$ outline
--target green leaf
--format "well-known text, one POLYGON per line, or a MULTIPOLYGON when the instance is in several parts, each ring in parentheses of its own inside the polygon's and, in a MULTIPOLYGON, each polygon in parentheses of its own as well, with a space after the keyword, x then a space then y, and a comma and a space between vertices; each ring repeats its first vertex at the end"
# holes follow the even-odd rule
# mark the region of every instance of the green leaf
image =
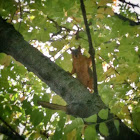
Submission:
POLYGON ((108 128, 106 124, 104 123, 100 123, 99 128, 100 133, 104 135, 104 136, 108 136, 109 134, 108 128))
POLYGON ((45 111, 46 115, 43 120, 44 125, 47 125, 50 120, 52 115, 54 112, 54 111, 46 108, 45 111))
POLYGON ((91 125, 87 126, 87 128, 85 130, 85 135, 84 133, 85 140, 96 140, 97 136, 95 125, 91 125))
POLYGON ((15 66, 15 69, 18 74, 25 75, 25 74, 27 71, 27 70, 23 65, 21 66, 15 66))
POLYGON ((82 134, 83 126, 79 127, 76 129, 76 140, 82 140, 81 136, 82 134))
POLYGON ((65 106, 66 104, 66 103, 63 99, 63 98, 58 95, 54 95, 52 99, 52 103, 56 103, 54 104, 59 103, 59 105, 61 105, 65 106))
POLYGON ((51 44, 54 48, 58 48, 56 49, 60 50, 66 45, 67 45, 68 42, 67 41, 63 39, 64 40, 59 41, 61 40, 55 41, 51 44))
POLYGON ((100 118, 106 120, 108 117, 108 109, 102 109, 98 114, 100 118))
POLYGON ((39 99, 40 101, 39 95, 37 95, 35 94, 33 98, 33 101, 36 106, 38 105, 37 102, 39 99))
POLYGON ((7 55, 3 53, 1 53, 0 56, 0 64, 5 66, 6 67, 10 65, 11 60, 11 56, 7 55))
POLYGON ((42 121, 44 117, 43 112, 38 112, 40 111, 36 109, 32 111, 30 115, 30 119, 34 126, 37 126, 40 122, 41 124, 41 120, 42 121))
POLYGON ((87 118, 84 118, 84 121, 89 122, 97 122, 97 115, 95 115, 97 114, 93 115, 87 118))
POLYGON ((69 73, 72 69, 72 66, 71 55, 66 52, 64 53, 63 54, 64 59, 62 61, 59 57, 56 61, 56 65, 57 64, 65 70, 65 71, 69 71, 69 73))
POLYGON ((65 124, 66 119, 65 114, 66 113, 60 113, 59 116, 60 114, 60 119, 56 127, 56 129, 54 135, 50 138, 53 140, 55 140, 59 138, 62 138, 62 132, 64 131, 62 131, 65 124))
POLYGON ((120 122, 118 120, 114 120, 114 124, 117 130, 117 131, 119 135, 119 130, 120 122))
POLYGON ((22 106, 25 111, 26 115, 28 115, 32 112, 32 108, 30 102, 27 102, 27 100, 24 100, 22 103, 24 104, 22 106))
POLYGON ((74 129, 79 127, 84 124, 82 119, 80 118, 75 118, 77 119, 73 120, 71 124, 66 125, 65 129, 64 130, 65 135, 66 134, 70 132, 74 129))
POLYGON ((134 125, 134 129, 136 129, 136 133, 138 131, 139 133, 140 127, 140 106, 139 109, 134 110, 137 111, 133 113, 132 116, 134 125))
POLYGON ((11 107, 11 106, 6 105, 6 107, 4 109, 4 114, 6 117, 10 117, 13 111, 11 107))
POLYGON ((106 84, 108 83, 104 83, 101 85, 99 85, 100 93, 100 95, 103 101, 107 106, 111 100, 112 102, 113 97, 115 93, 113 92, 115 91, 110 88, 110 83, 106 84))

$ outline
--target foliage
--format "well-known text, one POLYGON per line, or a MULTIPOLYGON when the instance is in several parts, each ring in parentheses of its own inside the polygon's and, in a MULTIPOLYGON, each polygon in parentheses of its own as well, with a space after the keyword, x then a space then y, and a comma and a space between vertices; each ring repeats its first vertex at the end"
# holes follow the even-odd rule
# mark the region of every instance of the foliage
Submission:
MULTIPOLYGON (((140 44, 139 39, 140 31, 139 26, 130 26, 130 21, 126 22, 114 15, 112 0, 86 0, 85 4, 87 12, 87 17, 90 24, 90 30, 96 52, 96 59, 97 73, 99 85, 99 94, 106 105, 110 108, 111 112, 117 116, 128 126, 136 132, 140 133, 140 70, 140 44)), ((76 118, 66 115, 64 112, 45 109, 37 105, 37 100, 42 99, 49 102, 58 103, 65 105, 65 101, 56 95, 50 88, 31 72, 28 72, 24 66, 9 56, 1 53, 0 58, 0 105, 1 117, 15 130, 28 139, 50 139, 80 139, 84 138, 88 140, 91 139, 99 139, 98 133, 103 136, 108 136, 109 134, 106 122, 108 118, 108 110, 102 110, 97 114, 84 120, 87 122, 94 122, 94 124, 85 127, 83 120, 80 118, 76 118), (102 123, 98 124, 97 121, 97 115, 104 120, 102 123), (96 132, 96 125, 99 125, 99 132, 96 132)), ((23 36, 25 40, 30 42, 35 47, 47 56, 65 70, 70 72, 72 68, 71 56, 69 48, 81 46, 84 51, 84 55, 88 55, 88 42, 80 7, 80 0, 69 0, 65 1, 61 0, 14 0, 0 1, 0 15, 15 27, 23 36)), ((133 12, 131 12, 128 6, 121 5, 121 15, 125 16, 136 22, 137 18, 133 12)), ((119 121, 114 117, 114 124, 119 134, 119 121)), ((0 125, 4 124, 0 121, 0 125)))

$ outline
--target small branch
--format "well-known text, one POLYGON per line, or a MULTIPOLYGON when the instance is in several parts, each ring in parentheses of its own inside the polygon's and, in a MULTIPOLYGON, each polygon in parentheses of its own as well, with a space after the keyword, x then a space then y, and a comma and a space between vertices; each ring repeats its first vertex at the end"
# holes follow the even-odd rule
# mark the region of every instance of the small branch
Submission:
MULTIPOLYGON (((131 85, 131 83, 126 80, 124 80, 125 83, 123 84, 128 84, 134 91, 138 91, 133 87, 131 85)), ((119 75, 121 74, 110 64, 109 63, 109 68, 111 68, 119 75)), ((106 61, 101 55, 97 54, 100 58, 101 58, 102 62, 106 62, 106 61)), ((108 64, 108 63, 107 62, 107 64, 108 64)))
POLYGON ((130 2, 126 2, 125 0, 119 0, 119 1, 127 4, 133 6, 131 7, 136 7, 140 8, 140 6, 138 4, 134 4, 130 2))
POLYGON ((17 133, 5 120, 3 120, 3 118, 0 117, 0 119, 10 129, 10 131, 6 127, 0 126, 0 131, 2 133, 3 132, 3 134, 7 135, 8 136, 10 137, 12 136, 13 137, 17 138, 18 140, 24 140, 24 138, 17 133), (3 129, 5 129, 3 130, 3 129), (2 128, 3 128, 3 129, 2 128), (6 132, 5 132, 6 131, 6 132), (8 131, 8 132, 7 131, 8 131), (11 132, 10 131, 11 131, 11 132), (7 132, 7 133, 6 133, 7 132))
MULTIPOLYGON (((121 74, 113 67, 111 66, 113 65, 109 64, 109 67, 113 68, 116 73, 119 75, 121 74)), ((101 58, 102 62, 106 62, 106 61, 101 55, 97 54, 97 55, 101 58)))
POLYGON ((116 119, 120 119, 116 116, 115 117, 108 119, 104 121, 103 120, 99 122, 87 122, 83 119, 85 125, 94 125, 92 124, 97 125, 98 125, 102 123, 108 123, 116 119))
POLYGON ((93 79, 94 83, 93 81, 94 85, 93 84, 94 87, 94 92, 98 94, 97 79, 96 67, 95 60, 95 49, 93 47, 91 36, 89 26, 87 20, 85 6, 83 0, 80 0, 82 13, 83 14, 84 24, 85 22, 86 31, 88 39, 89 45, 89 53, 92 59, 93 74, 93 79))
POLYGON ((119 14, 114 13, 117 17, 125 22, 127 22, 128 21, 131 27, 132 26, 140 25, 140 22, 136 22, 123 16, 119 14))
POLYGON ((43 101, 38 101, 37 103, 43 107, 48 108, 54 110, 60 110, 66 112, 67 112, 67 106, 64 106, 60 105, 47 102, 43 101))
POLYGON ((55 24, 56 27, 58 31, 55 33, 53 33, 52 37, 55 36, 59 35, 63 30, 62 28, 66 29, 65 30, 65 31, 70 32, 72 30, 64 26, 60 26, 56 21, 47 16, 47 19, 55 24))

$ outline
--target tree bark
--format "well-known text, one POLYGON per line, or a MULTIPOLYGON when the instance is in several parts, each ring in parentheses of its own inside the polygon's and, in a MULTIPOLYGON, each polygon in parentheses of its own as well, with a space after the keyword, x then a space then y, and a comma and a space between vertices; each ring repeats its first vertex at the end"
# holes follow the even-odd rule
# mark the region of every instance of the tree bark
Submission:
MULTIPOLYGON (((62 97, 67 103, 67 112, 72 115, 78 117, 85 118, 91 115, 98 113, 101 109, 106 108, 105 104, 102 101, 99 95, 97 94, 91 94, 77 79, 73 78, 70 74, 65 71, 36 49, 27 42, 24 39, 20 33, 16 31, 12 25, 8 23, 0 17, 0 52, 3 53, 10 55, 18 61, 22 63, 28 70, 32 72, 36 75, 50 87, 54 92, 62 97)), ((112 136, 115 137, 116 135, 116 131, 110 131, 110 133, 111 137, 108 137, 108 140, 112 140, 112 136)), ((115 130, 115 126, 111 124, 109 127, 109 130, 115 130)), ((122 129, 120 129, 122 133, 119 134, 117 138, 120 140, 123 133, 122 129)), ((134 134, 129 128, 125 126, 125 130, 129 130, 134 134)), ((131 136, 130 132, 127 134, 123 134, 126 135, 131 136)), ((121 123, 120 128, 125 124, 121 123)), ((122 140, 126 140, 125 138, 122 140)), ((127 132, 129 131, 124 131, 127 132)))
POLYGON ((84 118, 96 113, 98 113, 102 108, 106 108, 100 97, 96 94, 92 94, 76 79, 72 77, 69 73, 65 71, 40 52, 35 48, 25 41, 21 34, 15 30, 13 26, 5 21, 1 18, 0 19, 0 52, 6 53, 6 54, 10 55, 18 61, 22 63, 28 70, 32 72, 36 75, 50 87, 55 93, 59 95, 67 102, 68 106, 68 113, 72 115, 77 116, 84 118))

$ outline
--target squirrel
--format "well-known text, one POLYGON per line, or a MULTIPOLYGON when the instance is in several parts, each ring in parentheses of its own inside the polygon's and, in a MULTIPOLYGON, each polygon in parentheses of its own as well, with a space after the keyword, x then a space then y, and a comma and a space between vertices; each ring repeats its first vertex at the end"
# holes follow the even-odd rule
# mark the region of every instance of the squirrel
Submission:
POLYGON ((72 53, 72 57, 73 61, 72 66, 73 64, 73 70, 72 68, 71 74, 72 74, 76 73, 77 77, 77 78, 84 86, 88 88, 91 93, 93 90, 93 80, 92 71, 90 67, 92 66, 92 61, 90 56, 89 58, 83 55, 82 55, 81 51, 81 47, 79 46, 77 49, 73 50, 71 48, 72 53))

